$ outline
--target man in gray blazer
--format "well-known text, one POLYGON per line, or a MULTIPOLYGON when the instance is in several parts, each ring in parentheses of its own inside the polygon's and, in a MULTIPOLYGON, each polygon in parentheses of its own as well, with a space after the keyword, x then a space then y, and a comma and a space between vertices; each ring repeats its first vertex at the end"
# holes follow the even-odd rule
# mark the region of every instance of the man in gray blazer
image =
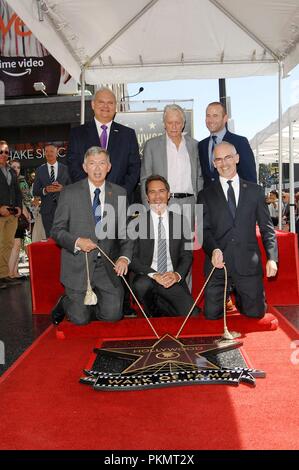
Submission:
POLYGON ((70 184, 71 180, 69 175, 67 166, 57 161, 58 149, 55 143, 50 143, 45 146, 45 155, 47 163, 42 165, 37 169, 36 176, 33 186, 33 195, 41 198, 41 205, 40 212, 47 239, 49 237, 52 226, 57 205, 60 193, 66 185, 70 184))
POLYGON ((99 147, 92 147, 85 153, 83 167, 88 177, 66 187, 61 194, 56 212, 51 235, 62 248, 61 267, 61 281, 65 287, 65 295, 58 303, 52 312, 53 323, 57 324, 61 321, 66 313, 71 321, 77 324, 87 324, 91 318, 91 307, 84 305, 87 283, 86 253, 87 253, 90 281, 98 300, 95 310, 96 317, 100 320, 109 321, 117 321, 122 317, 123 289, 119 276, 126 274, 128 269, 128 264, 132 257, 132 242, 127 238, 126 229, 126 214, 127 202, 125 189, 105 180, 111 166, 109 155, 107 151, 99 147), (114 263, 115 268, 97 248, 98 244, 114 263))
POLYGON ((198 152, 198 142, 189 136, 183 134, 186 119, 184 111, 180 106, 174 104, 165 106, 163 118, 166 134, 148 140, 145 145, 141 167, 141 195, 143 204, 148 208, 148 204, 145 189, 145 182, 148 177, 153 174, 157 174, 163 176, 168 182, 170 186, 170 197, 169 204, 170 210, 176 211, 174 206, 177 205, 179 213, 184 204, 191 206, 192 222, 194 226, 194 208, 197 195, 203 186, 203 181, 198 152))

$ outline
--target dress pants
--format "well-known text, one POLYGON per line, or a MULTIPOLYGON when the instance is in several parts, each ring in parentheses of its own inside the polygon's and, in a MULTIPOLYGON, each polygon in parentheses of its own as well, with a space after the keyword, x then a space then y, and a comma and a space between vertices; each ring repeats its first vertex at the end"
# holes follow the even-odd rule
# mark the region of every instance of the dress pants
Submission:
MULTIPOLYGON (((235 272, 230 272, 228 275, 228 292, 232 286, 236 294, 236 305, 240 313, 252 318, 261 318, 265 315, 266 307, 262 273, 259 275, 244 276, 240 275, 235 272)), ((204 314, 207 319, 215 320, 223 317, 224 276, 224 269, 215 269, 215 270, 210 280, 205 289, 204 298, 204 314)))
MULTIPOLYGON (((141 275, 137 274, 133 281, 133 289, 136 293, 138 299, 143 306, 146 314, 149 316, 186 316, 194 302, 192 297, 185 283, 178 283, 167 289, 160 285, 155 281, 146 275, 141 275)), ((196 306, 193 313, 197 314, 199 310, 196 306)))
POLYGON ((82 291, 76 291, 68 287, 65 288, 65 296, 63 299, 63 308, 71 322, 81 325, 91 322, 93 312, 98 320, 115 322, 122 318, 123 299, 124 293, 120 278, 119 280, 119 284, 116 288, 107 273, 101 257, 97 257, 96 266, 91 282, 92 287, 97 296, 98 301, 95 306, 90 306, 84 305, 84 299, 86 294, 86 290, 82 291))
POLYGON ((9 272, 8 265, 11 252, 14 244, 15 236, 16 231, 18 222, 18 218, 13 215, 9 215, 8 217, 4 217, 0 216, 0 278, 8 277, 9 272))

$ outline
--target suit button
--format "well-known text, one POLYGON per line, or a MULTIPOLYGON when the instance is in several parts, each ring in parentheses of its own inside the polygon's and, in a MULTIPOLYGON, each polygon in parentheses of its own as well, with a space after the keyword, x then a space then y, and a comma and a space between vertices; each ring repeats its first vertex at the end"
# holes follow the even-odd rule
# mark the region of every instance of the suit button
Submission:
POLYGON ((233 242, 236 240, 233 238, 230 240, 233 242))

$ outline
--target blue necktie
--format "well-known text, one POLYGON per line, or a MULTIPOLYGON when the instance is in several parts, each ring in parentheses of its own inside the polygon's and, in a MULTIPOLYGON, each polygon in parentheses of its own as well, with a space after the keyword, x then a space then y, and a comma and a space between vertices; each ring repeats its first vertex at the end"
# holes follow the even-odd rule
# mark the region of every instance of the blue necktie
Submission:
POLYGON ((95 223, 96 226, 101 220, 101 210, 100 193, 101 192, 99 188, 96 188, 94 192, 94 194, 93 205, 92 205, 95 223))
POLYGON ((228 180, 227 183, 229 186, 227 193, 227 198, 230 211, 233 217, 234 218, 235 218, 236 210, 236 202, 234 190, 232 186, 232 180, 228 180))
POLYGON ((216 171, 215 170, 213 163, 213 160, 214 148, 217 143, 217 137, 216 135, 212 135, 212 143, 210 156, 209 160, 211 173, 212 172, 216 171))

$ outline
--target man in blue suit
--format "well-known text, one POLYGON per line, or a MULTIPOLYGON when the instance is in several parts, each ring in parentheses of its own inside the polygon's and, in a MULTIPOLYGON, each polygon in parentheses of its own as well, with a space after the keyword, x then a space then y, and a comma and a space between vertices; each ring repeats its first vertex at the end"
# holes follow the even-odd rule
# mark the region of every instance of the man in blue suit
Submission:
POLYGON ((55 213, 60 193, 65 186, 71 183, 71 180, 69 176, 68 169, 65 165, 57 161, 58 150, 55 144, 51 143, 45 146, 45 155, 47 163, 42 165, 37 169, 36 176, 33 186, 33 195, 41 197, 41 207, 40 211, 44 228, 47 238, 50 237, 50 233, 53 223, 55 213))
MULTIPOLYGON (((114 183, 126 189, 128 202, 133 202, 133 194, 140 177, 140 157, 138 144, 135 132, 133 129, 115 122, 114 119, 116 112, 116 98, 113 92, 109 88, 101 87, 96 93, 91 103, 92 108, 94 112, 94 120, 71 130, 67 154, 67 163, 72 181, 76 182, 86 177, 85 173, 82 166, 85 154, 88 149, 93 146, 98 146, 105 149, 109 152, 111 164, 111 169, 105 180, 109 182, 114 183)), ((124 310, 125 316, 132 316, 136 314, 130 306, 129 291, 125 290, 124 310)))
POLYGON ((237 166, 237 171, 240 178, 256 183, 257 179, 255 159, 252 150, 246 137, 240 136, 227 130, 226 125, 228 118, 225 108, 221 102, 211 102, 206 109, 206 126, 210 132, 210 136, 200 141, 198 145, 200 162, 204 181, 204 188, 208 187, 210 184, 219 180, 219 175, 217 170, 213 164, 213 147, 223 141, 231 143, 235 148, 239 156, 239 162, 237 166))
POLYGON ((107 181, 120 185, 126 189, 129 201, 138 182, 140 177, 140 158, 138 145, 136 135, 134 130, 113 121, 116 113, 116 98, 112 91, 108 88, 102 87, 96 93, 91 103, 94 114, 94 120, 71 130, 67 154, 67 163, 72 182, 78 181, 86 177, 85 173, 82 166, 85 153, 91 146, 97 146, 107 149, 110 156, 112 168, 110 172, 107 176, 107 181))

